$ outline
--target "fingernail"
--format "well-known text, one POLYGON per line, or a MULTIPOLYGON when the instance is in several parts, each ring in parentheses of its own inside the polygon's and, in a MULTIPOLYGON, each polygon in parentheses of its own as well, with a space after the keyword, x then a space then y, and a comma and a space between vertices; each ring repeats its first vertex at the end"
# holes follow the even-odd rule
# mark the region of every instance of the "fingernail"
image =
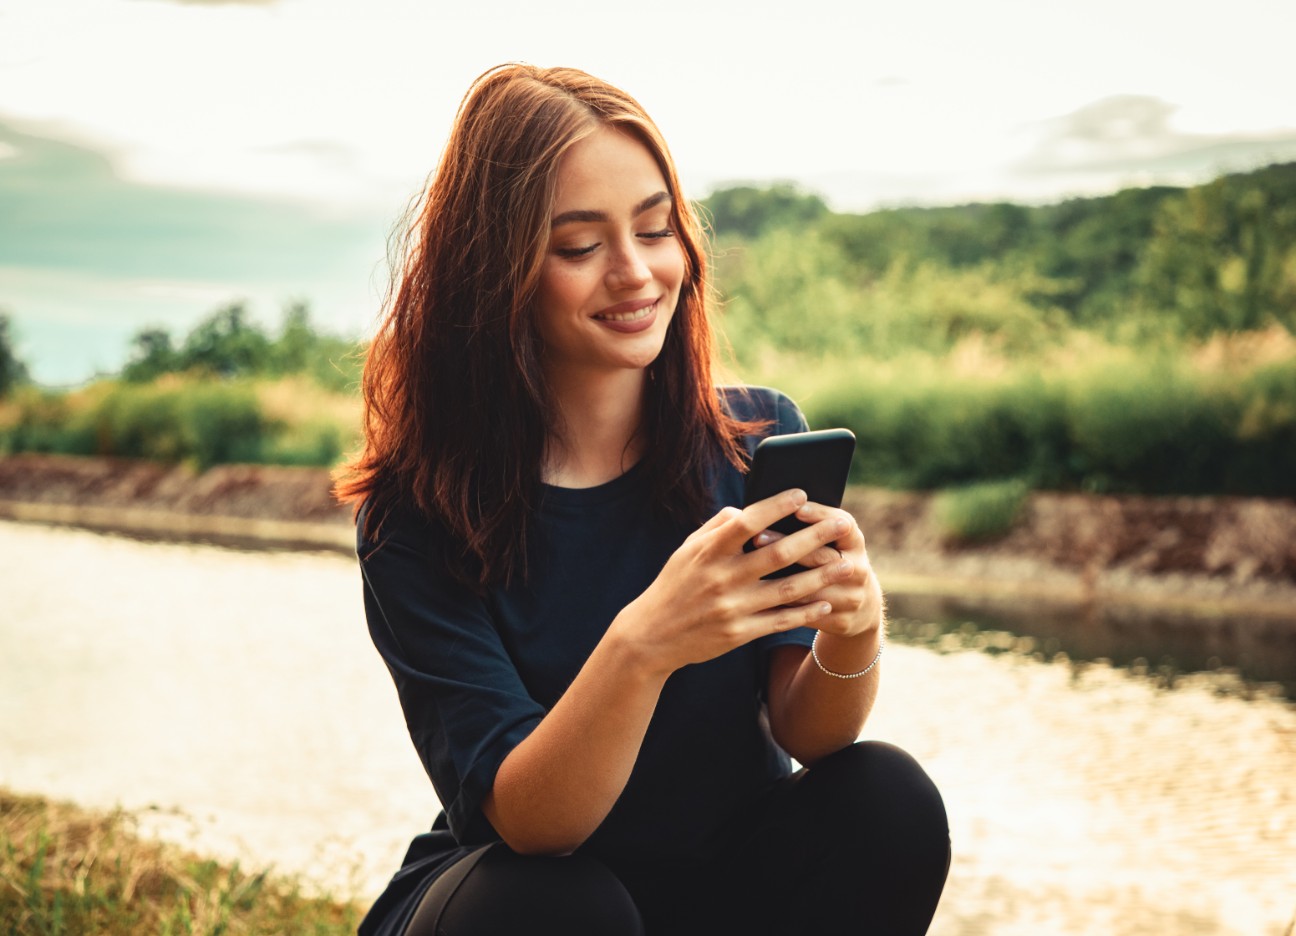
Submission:
POLYGON ((849 573, 853 567, 852 561, 848 559, 844 559, 838 563, 835 570, 840 574, 844 575, 849 573))
POLYGON ((839 532, 845 532, 849 527, 849 522, 844 518, 839 518, 835 521, 834 528, 839 532))
POLYGON ((756 546, 762 546, 766 544, 770 541, 770 537, 768 533, 762 532, 755 537, 754 541, 756 546))
POLYGON ((822 602, 817 606, 816 611, 819 616, 826 616, 831 613, 832 610, 831 605, 826 602, 822 602))

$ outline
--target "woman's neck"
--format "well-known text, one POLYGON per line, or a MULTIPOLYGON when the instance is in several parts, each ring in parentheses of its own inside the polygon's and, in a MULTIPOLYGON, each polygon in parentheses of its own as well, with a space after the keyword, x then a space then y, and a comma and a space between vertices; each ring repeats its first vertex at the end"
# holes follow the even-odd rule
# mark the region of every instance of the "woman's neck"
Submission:
POLYGON ((643 455, 644 440, 639 433, 642 421, 647 376, 644 371, 624 370, 593 376, 586 374, 575 380, 551 380, 558 408, 560 435, 549 440, 542 469, 542 481, 559 487, 586 488, 605 483, 621 475, 643 455))

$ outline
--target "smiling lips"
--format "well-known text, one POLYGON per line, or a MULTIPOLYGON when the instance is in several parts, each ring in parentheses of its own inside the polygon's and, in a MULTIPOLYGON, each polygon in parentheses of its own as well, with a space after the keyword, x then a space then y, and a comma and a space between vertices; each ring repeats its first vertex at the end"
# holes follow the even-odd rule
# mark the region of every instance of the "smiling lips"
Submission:
POLYGON ((599 312, 593 316, 594 320, 607 327, 620 332, 634 332, 648 328, 654 320, 658 298, 633 300, 617 304, 599 312))

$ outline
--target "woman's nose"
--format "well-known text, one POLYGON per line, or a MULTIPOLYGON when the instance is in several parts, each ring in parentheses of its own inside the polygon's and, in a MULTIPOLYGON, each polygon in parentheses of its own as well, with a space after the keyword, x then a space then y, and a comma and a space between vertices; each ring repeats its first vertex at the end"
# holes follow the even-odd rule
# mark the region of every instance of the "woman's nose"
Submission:
POLYGON ((609 287, 615 289, 634 289, 641 288, 652 280, 652 273, 638 249, 638 245, 631 243, 618 250, 608 274, 609 287))

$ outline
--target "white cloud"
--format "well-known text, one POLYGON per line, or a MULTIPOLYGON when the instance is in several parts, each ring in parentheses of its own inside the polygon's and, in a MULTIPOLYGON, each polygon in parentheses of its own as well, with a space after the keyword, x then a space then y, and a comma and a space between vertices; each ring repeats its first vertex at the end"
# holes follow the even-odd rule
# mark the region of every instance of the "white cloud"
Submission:
POLYGON ((1296 126, 1288 85, 1289 36, 1296 33, 1296 5, 1286 0, 1241 0, 1190 7, 1153 0, 1077 0, 1048 4, 1007 0, 840 4, 819 0, 798 4, 663 1, 649 8, 627 5, 561 9, 515 0, 446 7, 409 0, 283 0, 277 3, 182 3, 151 0, 0 0, 0 115, 70 129, 74 138, 111 151, 127 177, 189 186, 294 195, 341 204, 398 204, 432 168, 461 94, 475 74, 510 58, 582 67, 620 84, 640 98, 662 125, 687 177, 802 177, 874 172, 920 181, 935 174, 987 175, 1025 156, 1021 126, 1073 112, 1096 100, 1125 93, 1159 98, 1176 106, 1175 125, 1185 133, 1257 133, 1296 126), (300 141, 324 144, 334 150, 301 148, 300 141))

